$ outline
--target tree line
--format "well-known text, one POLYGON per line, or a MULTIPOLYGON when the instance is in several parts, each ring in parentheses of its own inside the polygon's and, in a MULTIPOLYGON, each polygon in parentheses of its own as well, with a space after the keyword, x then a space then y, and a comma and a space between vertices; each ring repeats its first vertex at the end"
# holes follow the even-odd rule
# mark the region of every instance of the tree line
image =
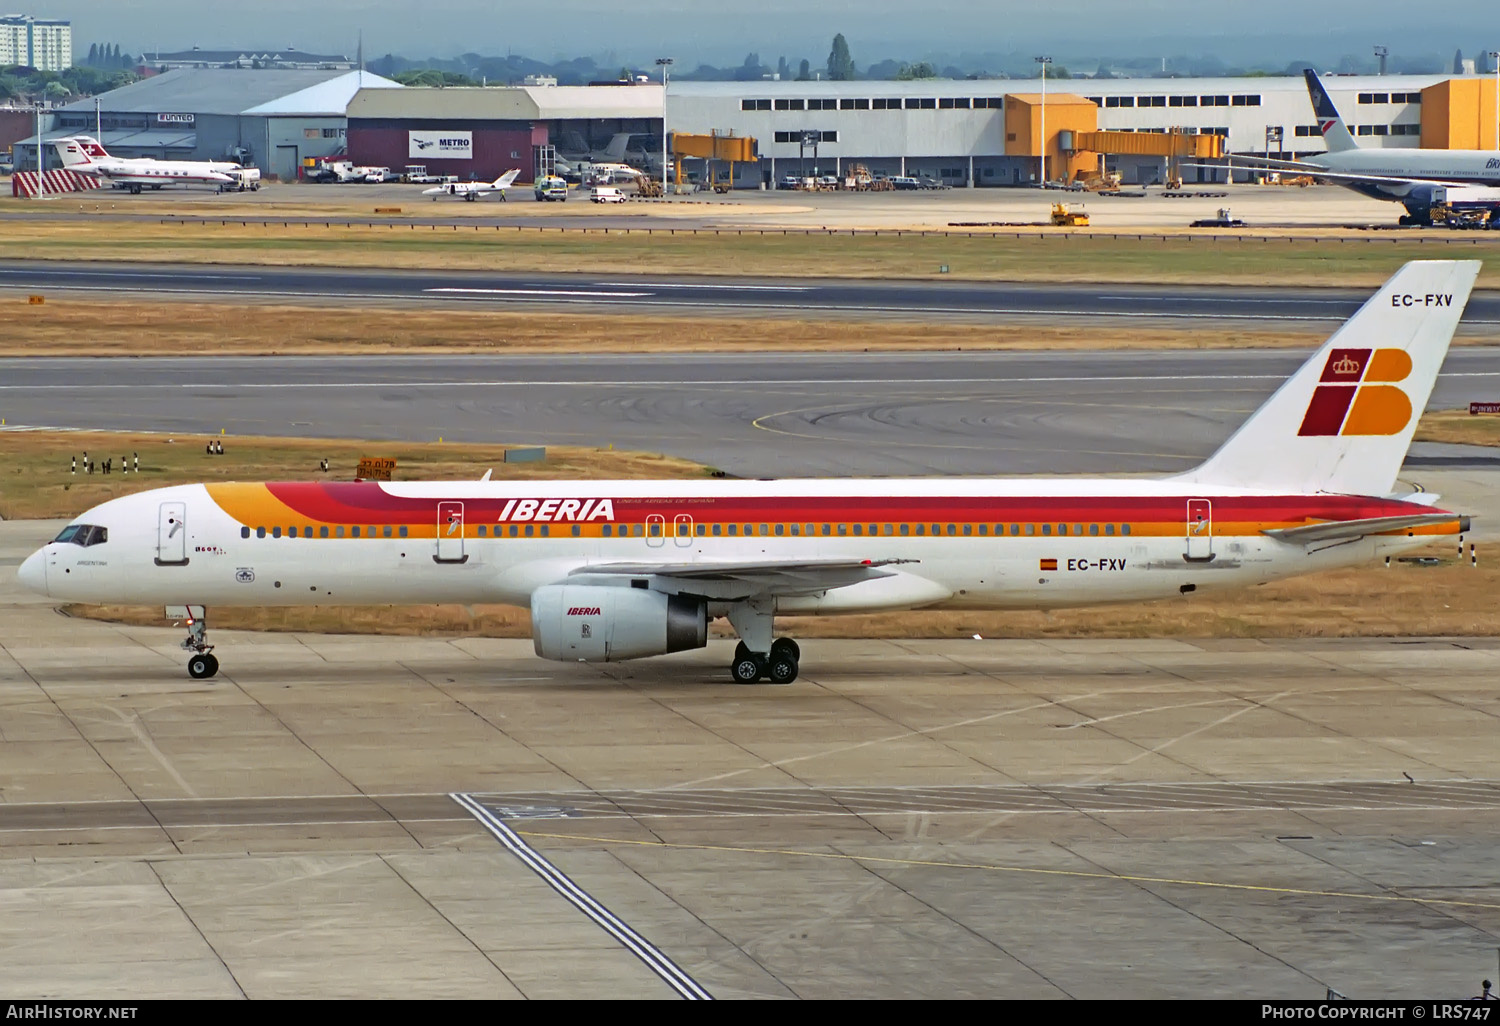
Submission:
POLYGON ((100 94, 130 84, 139 77, 131 70, 110 70, 82 65, 75 65, 60 72, 44 71, 18 66, 0 67, 0 101, 34 102, 39 100, 54 104, 100 94))
POLYGON ((95 43, 90 46, 89 54, 81 63, 92 68, 120 70, 134 68, 137 64, 137 58, 129 53, 122 53, 119 44, 103 44, 95 43))

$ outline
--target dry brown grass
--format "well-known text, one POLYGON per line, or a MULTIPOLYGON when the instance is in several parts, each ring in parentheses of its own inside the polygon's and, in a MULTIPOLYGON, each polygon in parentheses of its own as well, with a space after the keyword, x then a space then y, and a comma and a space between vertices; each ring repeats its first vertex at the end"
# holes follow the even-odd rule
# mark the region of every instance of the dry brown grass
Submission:
MULTIPOLYGON (((1420 567, 1397 563, 1390 570, 1379 566, 1324 573, 1216 595, 1200 595, 1134 604, 1048 612, 909 612, 862 616, 782 619, 781 630, 798 638, 962 638, 978 634, 986 638, 1222 638, 1227 637, 1492 636, 1500 629, 1500 617, 1492 599, 1500 585, 1500 569, 1487 565, 1474 569, 1455 559, 1456 545, 1435 547, 1428 554, 1445 558, 1443 567, 1420 567)), ((214 628, 321 633, 529 638, 528 612, 510 606, 412 606, 214 609, 209 612, 214 628)), ((163 625, 161 607, 66 606, 71 615, 142 625, 163 625)), ((715 623, 715 636, 732 636, 726 626, 715 623)))
POLYGON ((1500 415, 1471 415, 1464 411, 1434 411, 1423 415, 1414 439, 1421 441, 1494 446, 1500 446, 1500 415))
POLYGON ((857 351, 974 349, 1047 350, 1114 348, 1166 349, 1312 347, 1325 337, 1318 331, 1221 329, 1213 332, 1147 324, 1105 329, 1089 326, 924 323, 778 317, 648 316, 550 312, 514 313, 445 308, 318 308, 277 305, 83 300, 57 294, 38 306, 14 294, 0 297, 0 317, 8 327, 0 341, 0 356, 93 356, 154 355, 166 351, 235 355, 448 352, 592 352, 857 351))
MULTIPOLYGON (((471 225, 424 227, 396 220, 367 226, 134 221, 31 218, 9 220, 0 239, 0 258, 106 260, 349 267, 430 266, 456 269, 614 272, 633 266, 664 274, 938 278, 941 265, 953 279, 1059 282, 1240 283, 1300 285, 1331 280, 1347 286, 1380 284, 1406 260, 1447 256, 1484 260, 1480 287, 1500 285, 1500 243, 1468 233, 1319 243, 1299 236, 1206 238, 1156 231, 1129 234, 1036 232, 1023 237, 814 233, 645 234, 639 230, 546 231, 471 225)), ((659 222, 641 227, 671 228, 659 222)))
POLYGON ((352 478, 360 456, 397 458, 396 480, 457 480, 477 478, 489 468, 497 479, 683 478, 704 476, 707 470, 697 463, 663 455, 569 446, 548 446, 545 462, 502 463, 506 444, 384 442, 225 436, 225 456, 205 455, 205 437, 121 432, 0 431, 0 518, 17 519, 70 517, 109 499, 150 488, 202 481, 244 481, 352 478), (71 458, 87 451, 95 461, 114 458, 115 474, 71 472, 71 458), (124 475, 117 470, 125 457, 139 453, 141 473, 124 475), (322 458, 331 461, 327 475, 316 468, 322 458))

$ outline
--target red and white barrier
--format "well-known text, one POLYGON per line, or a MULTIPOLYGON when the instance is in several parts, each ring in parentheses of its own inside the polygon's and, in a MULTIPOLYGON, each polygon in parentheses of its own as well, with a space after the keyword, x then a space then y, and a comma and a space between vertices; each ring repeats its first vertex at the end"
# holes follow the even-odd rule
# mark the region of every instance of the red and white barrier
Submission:
MULTIPOLYGON (((66 193, 83 192, 104 187, 101 179, 64 169, 55 169, 43 172, 46 193, 50 195, 66 193)), ((12 178, 12 195, 17 197, 32 198, 38 195, 37 171, 21 171, 14 174, 12 178)))

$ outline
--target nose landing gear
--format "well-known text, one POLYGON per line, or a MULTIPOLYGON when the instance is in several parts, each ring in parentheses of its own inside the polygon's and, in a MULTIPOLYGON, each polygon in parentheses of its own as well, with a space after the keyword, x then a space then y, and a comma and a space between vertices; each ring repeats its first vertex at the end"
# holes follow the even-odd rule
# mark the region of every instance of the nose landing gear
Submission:
POLYGON ((188 663, 188 672, 192 679, 206 679, 214 677, 219 669, 219 661, 212 654, 213 646, 206 643, 206 620, 201 613, 197 617, 189 615, 187 619, 188 636, 182 643, 181 648, 192 653, 188 663))

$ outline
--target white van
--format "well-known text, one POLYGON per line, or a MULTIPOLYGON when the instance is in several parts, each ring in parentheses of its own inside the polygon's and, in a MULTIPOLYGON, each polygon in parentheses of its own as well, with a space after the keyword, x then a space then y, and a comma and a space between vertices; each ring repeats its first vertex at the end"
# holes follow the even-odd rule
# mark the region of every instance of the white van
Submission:
POLYGON ((619 188, 611 186, 597 186, 592 189, 590 198, 592 202, 601 203, 623 203, 626 199, 625 195, 619 188))

